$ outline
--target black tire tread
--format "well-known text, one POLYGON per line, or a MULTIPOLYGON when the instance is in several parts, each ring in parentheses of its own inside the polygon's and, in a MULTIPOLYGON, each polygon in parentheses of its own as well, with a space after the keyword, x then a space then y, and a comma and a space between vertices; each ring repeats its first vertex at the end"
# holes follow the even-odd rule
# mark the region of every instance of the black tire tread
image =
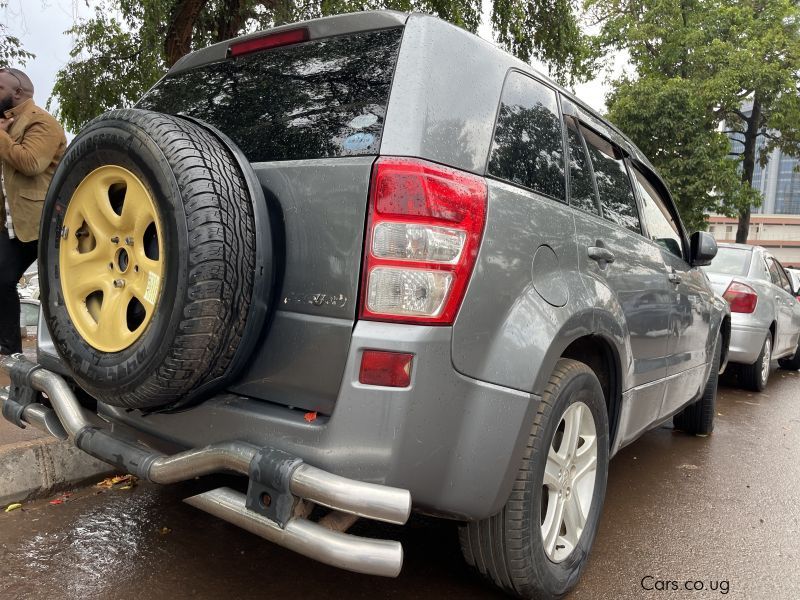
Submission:
POLYGON ((700 399, 687 406, 673 417, 673 424, 675 428, 694 435, 707 435, 712 433, 714 428, 714 420, 716 412, 716 402, 721 356, 721 349, 722 339, 718 338, 715 344, 715 352, 709 376, 700 399))
POLYGON ((738 379, 741 386, 746 389, 756 392, 761 392, 765 388, 765 384, 762 385, 761 378, 761 364, 764 354, 764 345, 762 345, 762 349, 754 363, 749 365, 740 365, 738 372, 738 379))
POLYGON ((547 420, 553 409, 553 403, 561 383, 573 374, 582 373, 594 373, 586 364, 571 359, 560 359, 552 373, 544 390, 524 452, 521 464, 509 498, 504 507, 498 514, 483 520, 466 523, 459 528, 459 541, 465 561, 487 579, 508 593, 527 598, 532 597, 528 584, 534 576, 527 540, 531 533, 530 519, 525 507, 532 502, 530 487, 525 484, 531 476, 531 465, 534 448, 538 446, 547 420))

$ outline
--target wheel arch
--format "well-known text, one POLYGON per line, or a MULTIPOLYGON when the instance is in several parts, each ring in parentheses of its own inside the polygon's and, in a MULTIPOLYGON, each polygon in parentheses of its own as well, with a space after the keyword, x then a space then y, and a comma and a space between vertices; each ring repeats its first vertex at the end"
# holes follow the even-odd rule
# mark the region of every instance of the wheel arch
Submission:
POLYGON ((571 358, 585 363, 594 371, 600 381, 605 397, 609 420, 609 443, 612 448, 617 434, 622 402, 622 393, 626 388, 626 374, 630 359, 630 351, 627 344, 626 327, 618 322, 611 314, 593 309, 577 313, 565 323, 553 340, 540 366, 534 382, 533 394, 541 395, 557 363, 560 358, 571 358))

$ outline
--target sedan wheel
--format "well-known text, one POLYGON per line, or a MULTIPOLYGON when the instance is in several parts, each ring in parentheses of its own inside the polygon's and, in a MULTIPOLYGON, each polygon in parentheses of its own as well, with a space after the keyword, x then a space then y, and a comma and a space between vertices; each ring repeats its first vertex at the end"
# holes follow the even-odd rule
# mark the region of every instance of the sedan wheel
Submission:
POLYGON ((772 344, 772 337, 769 333, 765 339, 760 353, 757 359, 753 364, 741 366, 739 373, 739 381, 742 386, 747 389, 758 392, 763 391, 768 381, 772 356, 771 352, 772 344))

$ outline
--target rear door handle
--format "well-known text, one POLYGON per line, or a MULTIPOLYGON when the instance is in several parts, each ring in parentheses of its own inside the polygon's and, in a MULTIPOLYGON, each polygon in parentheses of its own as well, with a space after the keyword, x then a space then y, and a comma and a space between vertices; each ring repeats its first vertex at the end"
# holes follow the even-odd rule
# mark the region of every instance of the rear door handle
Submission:
POLYGON ((605 248, 596 246, 587 247, 587 251, 589 258, 598 262, 613 263, 615 259, 614 254, 609 250, 605 248))

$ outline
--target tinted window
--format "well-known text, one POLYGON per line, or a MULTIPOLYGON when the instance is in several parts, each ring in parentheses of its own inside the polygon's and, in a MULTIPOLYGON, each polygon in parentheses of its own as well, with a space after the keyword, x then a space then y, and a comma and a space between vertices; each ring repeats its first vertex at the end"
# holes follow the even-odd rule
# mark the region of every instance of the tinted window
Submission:
POLYGON ((591 169, 587 155, 577 127, 573 119, 569 118, 566 121, 568 135, 569 149, 570 181, 570 205, 585 211, 599 214, 598 202, 592 180, 591 169))
POLYGON ((710 272, 738 276, 743 276, 747 275, 752 254, 750 250, 739 248, 733 248, 720 246, 716 255, 712 261, 711 265, 703 268, 710 272))
POLYGON ((614 145, 586 128, 581 127, 581 131, 586 142, 594 171, 604 218, 637 233, 641 232, 640 224, 634 196, 621 151, 614 145))
POLYGON ((193 69, 164 79, 139 102, 138 107, 174 114, 184 114, 206 121, 232 138, 251 162, 373 154, 378 152, 393 73, 402 30, 393 29, 323 39, 254 53, 193 69))
POLYGON ((682 243, 678 228, 667 208, 666 202, 644 174, 634 167, 633 171, 642 202, 641 220, 645 223, 649 237, 668 251, 678 257, 682 257, 682 243))
POLYGON ((565 197, 563 142, 561 124, 558 114, 557 97, 554 91, 526 76, 512 71, 508 76, 501 98, 501 102, 489 164, 489 173, 497 177, 563 201, 565 197))

